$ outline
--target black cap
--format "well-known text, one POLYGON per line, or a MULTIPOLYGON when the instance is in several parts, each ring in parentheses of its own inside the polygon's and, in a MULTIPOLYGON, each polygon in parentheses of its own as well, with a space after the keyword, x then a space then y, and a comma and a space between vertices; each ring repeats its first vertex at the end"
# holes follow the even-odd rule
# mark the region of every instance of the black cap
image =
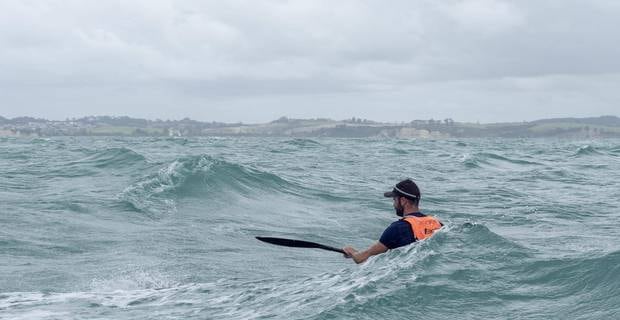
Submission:
POLYGON ((420 198, 420 191, 417 185, 411 179, 407 179, 400 182, 395 186, 391 192, 385 192, 384 195, 386 197, 395 197, 397 196, 404 197, 417 202, 420 198))

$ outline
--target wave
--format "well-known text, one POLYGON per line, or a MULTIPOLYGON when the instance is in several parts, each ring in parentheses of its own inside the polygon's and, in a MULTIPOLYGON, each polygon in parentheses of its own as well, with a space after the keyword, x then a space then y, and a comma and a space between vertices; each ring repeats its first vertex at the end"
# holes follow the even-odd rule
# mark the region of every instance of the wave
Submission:
POLYGON ((261 192, 267 191, 282 192, 293 192, 294 186, 277 175, 257 170, 206 155, 199 155, 177 159, 161 169, 156 173, 145 177, 137 181, 121 192, 119 198, 137 211, 151 213, 176 212, 176 202, 179 197, 199 197, 209 199, 232 195, 239 196, 252 197, 261 192))
POLYGON ((519 159, 510 158, 492 153, 477 153, 473 154, 465 154, 460 162, 469 168, 499 168, 506 169, 507 167, 511 169, 517 169, 521 166, 538 166, 542 165, 541 163, 519 159))
POLYGON ((401 155, 405 155, 409 153, 409 152, 403 149, 394 147, 389 149, 394 153, 392 154, 401 155))
MULTIPOLYGON (((88 313, 95 319, 105 313, 110 317, 147 308, 161 315, 188 318, 198 317, 197 308, 215 318, 238 319, 276 318, 297 319, 360 319, 431 318, 502 318, 506 313, 517 312, 537 318, 588 318, 611 318, 619 312, 620 280, 617 275, 620 271, 620 251, 593 258, 552 259, 542 260, 529 250, 495 233, 483 224, 465 223, 457 226, 449 225, 430 239, 374 257, 364 264, 307 276, 288 277, 281 275, 259 279, 223 278, 218 281, 203 283, 178 283, 173 276, 147 270, 128 270, 112 278, 100 277, 92 280, 86 290, 67 293, 41 293, 33 292, 0 294, 0 308, 13 316, 22 316, 30 310, 55 312, 61 309, 76 308, 88 313)), ((276 262, 265 262, 265 266, 276 262)))
POLYGON ((601 152, 591 145, 584 145, 586 146, 579 147, 573 156, 576 157, 592 155, 598 155, 602 154, 601 152))
POLYGON ((120 147, 122 148, 109 148, 99 151, 98 151, 91 155, 75 162, 73 164, 89 165, 98 168, 114 168, 131 166, 132 165, 145 162, 146 158, 142 155, 128 148, 120 147))
POLYGON ((569 307, 556 310, 558 318, 577 318, 580 314, 580 318, 589 318, 594 315, 599 315, 592 318, 616 318, 611 315, 620 313, 620 278, 616 275, 620 274, 620 250, 602 256, 591 258, 570 258, 543 260, 521 265, 515 272, 519 277, 520 288, 512 289, 518 294, 527 295, 528 298, 540 301, 553 301, 560 305, 564 305, 569 307))
POLYGON ((620 155, 620 146, 615 146, 617 147, 614 147, 610 149, 610 153, 613 155, 620 155))
POLYGON ((74 161, 69 162, 61 167, 51 170, 47 173, 46 177, 77 177, 94 175, 103 170, 128 170, 133 171, 147 164, 147 159, 142 155, 128 148, 107 148, 93 153, 87 157, 74 161))
MULTIPOLYGON (((282 306, 282 302, 278 303, 276 298, 283 299, 289 304, 303 304, 311 307, 305 308, 304 313, 292 310, 280 310, 288 314, 282 318, 350 319, 402 318, 403 311, 412 307, 411 301, 421 301, 427 298, 432 286, 448 287, 456 281, 460 285, 472 278, 479 278, 482 283, 487 268, 504 268, 512 265, 512 259, 519 261, 530 257, 529 250, 493 232, 484 225, 468 223, 458 226, 450 226, 449 224, 431 238, 422 242, 396 249, 370 259, 365 264, 336 272, 323 274, 305 279, 296 279, 280 285, 282 291, 276 296, 272 295, 272 301, 259 301, 258 305, 248 306, 268 313, 282 306)), ((252 291, 264 291, 269 288, 250 288, 239 295, 255 296, 252 291)), ((441 303, 450 299, 444 299, 435 303, 438 310, 442 310, 441 303)), ((463 295, 467 296, 470 292, 464 287, 463 295)), ((243 298, 236 295, 233 300, 243 298)), ((417 316, 422 317, 424 312, 420 312, 417 316)))
POLYGON ((13 160, 27 160, 31 159, 32 155, 32 151, 26 150, 24 151, 20 150, 16 151, 11 150, 4 152, 0 153, 0 159, 13 160))
MULTIPOLYGON (((517 244, 493 232, 484 225, 466 223, 459 226, 447 226, 429 239, 419 243, 393 250, 368 260, 365 264, 333 273, 324 274, 306 279, 295 280, 280 286, 286 288, 277 296, 288 303, 310 305, 303 313, 291 310, 281 310, 288 313, 285 318, 336 319, 353 319, 402 318, 404 310, 416 309, 411 301, 421 302, 441 294, 449 295, 458 287, 476 279, 483 284, 488 269, 505 268, 512 265, 512 259, 519 261, 530 257, 530 252, 517 244), (444 287, 447 292, 440 292, 444 287)), ((442 302, 451 301, 447 296, 430 303, 439 310, 443 310, 442 302)), ((463 299, 471 298, 471 288, 462 288, 463 299)), ((264 300, 265 304, 274 309, 283 304, 264 300)), ((413 318, 422 317, 425 310, 419 310, 409 315, 413 318)), ((260 304, 249 307, 260 309, 268 314, 271 310, 264 310, 260 304)), ((243 294, 252 293, 245 290, 243 294)))
POLYGON ((560 296, 572 294, 585 293, 589 291, 597 291, 594 294, 602 296, 614 296, 620 300, 620 278, 616 276, 620 273, 620 251, 616 251, 599 257, 589 258, 574 258, 554 259, 535 262, 531 264, 523 265, 521 271, 525 276, 524 283, 531 284, 539 284, 549 282, 553 282, 555 287, 554 293, 560 296))
POLYGON ((32 138, 34 139, 30 140, 30 144, 40 144, 44 145, 52 141, 52 139, 48 138, 32 138))
POLYGON ((609 167, 609 165, 605 164, 579 164, 574 166, 578 167, 576 168, 585 169, 590 169, 597 170, 608 169, 609 167))
POLYGON ((302 148, 313 148, 321 146, 321 144, 315 140, 309 139, 299 138, 298 138, 290 140, 284 141, 285 144, 302 148))
MULTIPOLYGON (((10 292, 0 293, 0 309, 6 317, 18 319, 76 319, 64 310, 68 308, 84 308, 84 313, 93 313, 90 317, 85 318, 97 318, 101 316, 102 308, 128 308, 141 306, 143 304, 153 303, 162 304, 177 293, 190 292, 192 285, 182 285, 170 280, 168 276, 157 272, 142 270, 126 270, 111 278, 93 278, 86 290, 69 292, 10 292)), ((105 318, 123 318, 118 316, 112 317, 108 316, 105 318)), ((174 303, 167 307, 174 307, 174 303)))
POLYGON ((371 262, 372 269, 362 276, 362 284, 347 291, 339 291, 346 297, 338 303, 334 303, 310 319, 323 319, 328 318, 349 319, 401 318, 404 313, 413 318, 451 318, 502 318, 507 310, 518 310, 532 314, 537 314, 537 318, 555 318, 559 319, 576 318, 612 318, 620 312, 620 278, 616 277, 620 270, 620 251, 610 253, 601 257, 586 259, 580 258, 543 260, 532 251, 494 233, 483 225, 465 224, 417 245, 411 246, 394 257, 378 258, 371 262), (388 269, 393 276, 373 279, 372 274, 377 274, 377 268, 388 269), (421 255, 425 256, 412 263, 402 262, 408 259, 414 260, 421 255), (405 267, 394 267, 395 263, 405 267), (523 304, 528 304, 528 308, 522 308, 523 304))
POLYGON ((165 138, 164 141, 172 143, 179 145, 186 145, 190 143, 190 141, 188 138, 182 137, 167 137, 169 138, 165 138))
POLYGON ((564 169, 562 168, 546 167, 548 168, 536 169, 532 170, 526 173, 523 177, 519 178, 519 180, 525 179, 533 181, 548 181, 568 183, 584 183, 588 181, 586 176, 581 171, 564 169))

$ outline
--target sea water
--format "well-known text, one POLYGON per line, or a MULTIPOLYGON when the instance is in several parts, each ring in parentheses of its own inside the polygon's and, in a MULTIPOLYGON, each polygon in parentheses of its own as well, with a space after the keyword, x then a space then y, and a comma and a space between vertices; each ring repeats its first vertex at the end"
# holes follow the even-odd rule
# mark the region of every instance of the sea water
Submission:
POLYGON ((620 319, 620 140, 447 139, 443 140, 234 138, 151 138, 67 137, 43 139, 0 138, 0 319, 490 319, 620 319), (351 245, 361 250, 376 242, 385 228, 396 219, 391 200, 381 196, 400 180, 411 176, 421 187, 423 212, 440 218, 446 226, 430 239, 377 256, 359 266, 334 251, 280 247, 256 241, 255 236, 272 236, 312 241, 336 247, 351 245))

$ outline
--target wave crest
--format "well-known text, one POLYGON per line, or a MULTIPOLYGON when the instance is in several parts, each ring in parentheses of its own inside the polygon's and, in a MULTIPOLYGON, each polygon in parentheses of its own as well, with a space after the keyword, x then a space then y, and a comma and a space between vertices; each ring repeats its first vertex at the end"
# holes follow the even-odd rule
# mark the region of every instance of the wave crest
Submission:
POLYGON ((135 209, 141 212, 154 213, 172 212, 176 211, 176 202, 179 197, 194 197, 215 198, 221 195, 254 196, 257 191, 274 190, 284 191, 291 190, 291 184, 278 176, 270 173, 260 171, 223 160, 213 158, 207 155, 199 155, 177 159, 161 169, 156 173, 140 179, 122 191, 119 198, 129 204, 135 209))
POLYGON ((288 140, 284 142, 286 144, 302 148, 312 148, 317 147, 322 145, 318 142, 314 140, 305 138, 295 138, 297 139, 288 140))
POLYGON ((542 165, 541 163, 519 159, 511 158, 493 153, 486 153, 482 152, 484 153, 466 154, 464 155, 461 161, 466 167, 471 168, 489 168, 512 169, 519 169, 520 167, 533 166, 538 166, 542 165))
POLYGON ((108 148, 97 152, 85 158, 70 163, 76 165, 88 165, 99 168, 121 167, 125 167, 146 161, 146 158, 142 155, 128 148, 120 147, 122 148, 108 148))
POLYGON ((593 155, 597 155, 601 154, 596 148, 591 145, 584 145, 586 146, 579 147, 575 153, 574 156, 578 157, 580 156, 593 155))

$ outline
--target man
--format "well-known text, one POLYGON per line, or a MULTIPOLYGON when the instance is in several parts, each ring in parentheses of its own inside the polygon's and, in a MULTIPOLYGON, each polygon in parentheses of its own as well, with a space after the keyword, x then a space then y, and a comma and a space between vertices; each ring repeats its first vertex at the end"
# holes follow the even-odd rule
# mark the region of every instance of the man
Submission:
POLYGON ((433 217, 422 214, 419 209, 419 204, 421 196, 418 186, 409 178, 398 183, 391 192, 384 193, 384 196, 393 198, 393 204, 397 215, 404 218, 392 223, 383 233, 379 241, 374 244, 364 251, 360 252, 349 246, 343 248, 346 257, 351 258, 358 264, 366 261, 369 257, 386 252, 388 249, 392 249, 407 245, 417 241, 425 239, 431 236, 436 230, 440 229, 443 225, 440 221, 433 217))

